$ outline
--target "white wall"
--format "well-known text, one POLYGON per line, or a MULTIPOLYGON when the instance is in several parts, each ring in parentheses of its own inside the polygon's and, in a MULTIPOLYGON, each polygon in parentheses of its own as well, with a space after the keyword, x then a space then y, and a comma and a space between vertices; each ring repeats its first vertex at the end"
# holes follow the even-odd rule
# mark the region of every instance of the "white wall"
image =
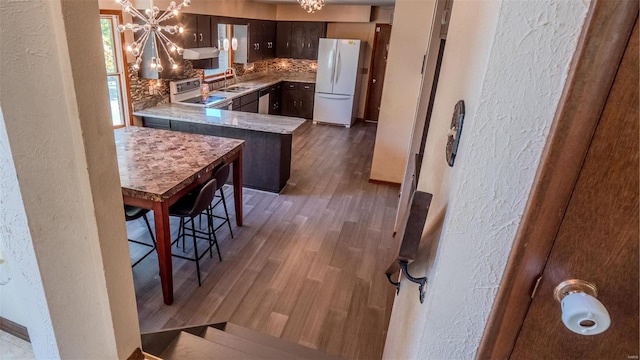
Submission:
MULTIPOLYGON (((7 141, 0 140, 4 148, 8 145, 16 174, 1 178, 12 188, 10 208, 1 210, 2 218, 15 219, 2 229, 3 240, 8 242, 9 258, 15 271, 24 273, 29 283, 28 291, 19 295, 26 299, 40 286, 46 299, 47 314, 39 308, 40 302, 25 310, 31 313, 27 318, 39 317, 43 324, 26 323, 38 358, 126 358, 140 345, 139 330, 122 203, 104 69, 97 0, 38 0, 34 1, 0 1, 0 83, 5 91, 0 92, 0 104, 7 141), (29 235, 37 264, 35 268, 29 252, 29 235), (47 326, 40 334, 33 331, 47 326), (19 203, 17 195, 22 198, 23 208, 19 203)), ((2 169, 12 167, 5 157, 2 169)))
POLYGON ((9 146, 4 119, 0 108, 0 249, 3 253, 5 262, 2 266, 3 279, 10 279, 7 284, 0 286, 0 316, 17 323, 28 328, 34 353, 40 358, 57 358, 59 355, 45 296, 32 243, 14 164, 9 146))
POLYGON ((405 280, 393 308, 384 358, 473 359, 483 333, 526 202, 548 133, 564 84, 588 6, 588 2, 554 0, 545 2, 508 0, 498 1, 458 1, 454 2, 442 69, 418 189, 433 193, 434 197, 425 229, 418 258, 410 267, 415 277, 427 273, 429 281, 424 305, 417 301, 417 287, 405 280), (445 162, 444 145, 453 107, 459 99, 465 99, 467 114, 455 167, 449 168, 445 162))
POLYGON ((394 15, 387 66, 383 91, 381 100, 378 127, 375 144, 370 179, 397 183, 401 183, 407 156, 407 151, 410 141, 422 83, 422 62, 428 46, 436 0, 397 0, 394 11, 394 15))

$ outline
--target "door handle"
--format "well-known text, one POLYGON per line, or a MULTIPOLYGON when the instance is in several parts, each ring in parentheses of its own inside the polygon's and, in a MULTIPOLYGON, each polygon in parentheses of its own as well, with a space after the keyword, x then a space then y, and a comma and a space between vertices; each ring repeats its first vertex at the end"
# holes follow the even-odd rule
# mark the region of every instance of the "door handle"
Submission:
POLYGON ((375 79, 372 80, 373 84, 374 84, 378 81, 375 79))
POLYGON ((200 42, 204 41, 203 40, 203 34, 202 33, 198 34, 200 35, 200 42))
POLYGON ((194 38, 194 42, 197 42, 197 34, 195 33, 193 34, 194 38))
POLYGON ((562 311, 562 321, 567 328, 573 332, 582 335, 594 335, 599 334, 605 331, 609 328, 611 321, 609 313, 605 307, 597 298, 597 287, 593 284, 582 280, 572 279, 561 283, 554 289, 554 296, 556 300, 560 302, 562 311))
POLYGON ((287 40, 286 44, 286 48, 289 48, 289 43, 287 40))
POLYGON ((297 107, 297 101, 294 100, 294 107, 297 107))

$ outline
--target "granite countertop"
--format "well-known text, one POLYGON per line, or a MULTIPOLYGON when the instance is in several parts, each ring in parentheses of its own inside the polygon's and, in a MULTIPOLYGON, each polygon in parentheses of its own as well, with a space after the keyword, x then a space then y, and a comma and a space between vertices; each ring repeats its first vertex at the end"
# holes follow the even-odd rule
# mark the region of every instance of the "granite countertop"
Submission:
POLYGON ((243 148, 245 142, 241 140, 132 126, 114 130, 118 164, 123 195, 155 201, 164 201, 177 193, 189 184, 193 182, 243 148))
MULTIPOLYGON (((305 119, 272 115, 250 113, 176 104, 163 104, 141 110, 135 111, 133 115, 141 117, 145 116, 173 120, 207 124, 219 126, 238 128, 256 131, 285 134, 292 134, 305 123, 305 119)), ((225 98, 211 106, 215 106, 283 81, 315 83, 317 73, 299 72, 274 72, 251 80, 239 82, 228 87, 239 86, 246 87, 246 90, 239 92, 227 92, 223 90, 213 90, 210 95, 218 95, 225 98)))
POLYGON ((136 116, 145 116, 173 120, 183 121, 250 130, 283 134, 292 134, 305 123, 305 119, 289 117, 233 111, 176 104, 163 104, 157 106, 138 111, 133 114, 136 116))
POLYGON ((250 80, 242 81, 229 85, 228 87, 240 86, 247 89, 239 92, 229 92, 222 89, 213 90, 210 95, 218 95, 223 97, 226 99, 220 101, 220 103, 240 97, 283 81, 294 82, 315 83, 316 79, 316 73, 298 72, 272 72, 274 73, 264 75, 250 80))
POLYGON ((302 72, 275 72, 247 81, 241 81, 233 85, 236 85, 252 87, 253 89, 246 91, 249 92, 254 91, 261 88, 275 84, 282 81, 312 83, 316 83, 316 73, 302 72))

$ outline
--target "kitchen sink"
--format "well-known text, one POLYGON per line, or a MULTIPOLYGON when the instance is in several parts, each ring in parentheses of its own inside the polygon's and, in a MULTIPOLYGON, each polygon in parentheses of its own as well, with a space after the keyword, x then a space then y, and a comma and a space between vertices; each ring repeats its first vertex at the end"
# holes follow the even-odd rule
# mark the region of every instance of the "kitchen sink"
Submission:
POLYGON ((250 90, 254 89, 252 88, 254 87, 244 86, 233 86, 223 89, 222 90, 222 91, 229 92, 242 92, 250 90))

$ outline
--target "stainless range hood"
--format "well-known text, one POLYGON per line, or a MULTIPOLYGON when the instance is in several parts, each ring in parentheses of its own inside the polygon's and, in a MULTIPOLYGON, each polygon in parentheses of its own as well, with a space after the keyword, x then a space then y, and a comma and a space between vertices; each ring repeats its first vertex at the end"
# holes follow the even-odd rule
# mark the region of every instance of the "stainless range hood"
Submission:
POLYGON ((214 47, 208 47, 206 48, 195 48, 183 49, 183 59, 192 60, 210 59, 219 57, 219 50, 214 47))

